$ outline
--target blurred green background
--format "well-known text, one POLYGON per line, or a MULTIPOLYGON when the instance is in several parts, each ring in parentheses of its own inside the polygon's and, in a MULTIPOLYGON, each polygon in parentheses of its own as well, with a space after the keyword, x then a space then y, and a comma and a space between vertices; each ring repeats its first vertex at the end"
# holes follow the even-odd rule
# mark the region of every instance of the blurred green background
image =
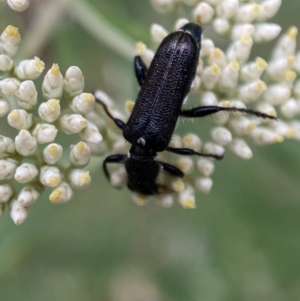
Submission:
MULTIPOLYGON (((300 300, 300 174, 299 141, 286 141, 275 146, 253 147, 254 158, 245 162, 227 151, 225 159, 217 164, 213 177, 214 185, 210 195, 197 194, 197 209, 185 210, 176 204, 170 209, 163 209, 152 202, 143 207, 136 206, 131 200, 131 196, 126 188, 121 191, 111 188, 103 177, 100 157, 92 162, 92 185, 88 191, 79 191, 70 203, 60 206, 51 205, 46 195, 30 208, 28 220, 19 227, 14 225, 6 211, 0 220, 0 301, 30 300, 35 301, 61 300, 68 301, 90 300, 119 301, 201 300, 210 301, 260 301, 300 300)), ((82 69, 86 82, 86 92, 100 87, 114 98, 122 107, 125 99, 134 99, 137 91, 131 60, 121 51, 116 51, 95 37, 73 13, 72 3, 63 10, 57 4, 64 1, 32 0, 30 8, 24 13, 16 13, 4 6, 0 6, 0 24, 1 32, 9 24, 19 27, 23 41, 19 54, 21 58, 39 56, 46 62, 46 70, 55 62, 59 64, 63 74, 70 65, 77 65, 82 69), (36 22, 44 19, 49 18, 44 28, 36 22), (39 25, 45 32, 39 37, 39 25)), ((108 22, 133 41, 141 40, 151 45, 149 30, 151 23, 157 22, 171 30, 175 19, 183 13, 162 15, 154 11, 148 0, 93 0, 84 2, 91 6, 94 13, 104 16, 108 22)), ((284 31, 291 25, 299 25, 300 2, 296 0, 284 0, 279 14, 272 20, 280 24, 284 31)), ((187 123, 181 123, 178 132, 185 133, 199 125, 204 130, 212 124, 209 119, 198 121, 191 126, 187 123)), ((258 48, 260 56, 267 58, 273 43, 258 48)), ((222 40, 215 43, 221 45, 222 40)))

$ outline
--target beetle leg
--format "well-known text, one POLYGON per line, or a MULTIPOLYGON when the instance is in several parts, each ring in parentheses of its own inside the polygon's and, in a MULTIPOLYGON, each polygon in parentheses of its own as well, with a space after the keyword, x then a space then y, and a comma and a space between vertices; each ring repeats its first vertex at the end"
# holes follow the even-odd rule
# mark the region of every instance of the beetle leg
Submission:
POLYGON ((174 166, 170 164, 164 162, 158 161, 158 162, 163 168, 163 169, 172 175, 179 177, 183 177, 184 175, 184 174, 181 170, 174 166))
POLYGON ((210 106, 202 106, 194 108, 187 110, 181 110, 180 115, 180 116, 185 117, 202 117, 217 113, 218 112, 222 111, 233 112, 241 112, 250 114, 266 119, 270 119, 277 120, 276 116, 269 115, 265 113, 257 111, 250 109, 240 108, 234 107, 230 107, 210 106))
POLYGON ((142 60, 140 56, 135 56, 134 59, 134 68, 136 77, 139 84, 141 87, 144 84, 145 78, 148 70, 146 66, 142 60))
POLYGON ((120 154, 114 154, 114 155, 107 156, 103 162, 103 169, 106 176, 109 181, 110 181, 110 175, 107 168, 107 164, 112 163, 123 163, 127 157, 126 155, 120 154))
POLYGON ((125 125, 125 123, 121 120, 112 116, 108 109, 106 104, 101 100, 99 98, 95 97, 96 102, 103 106, 105 112, 108 116, 111 120, 112 119, 117 126, 118 127, 119 127, 122 131, 125 125))
POLYGON ((217 159, 222 159, 223 156, 221 156, 214 154, 210 154, 200 153, 188 148, 179 148, 167 147, 166 150, 167 151, 177 154, 182 155, 194 155, 206 157, 211 157, 217 159))

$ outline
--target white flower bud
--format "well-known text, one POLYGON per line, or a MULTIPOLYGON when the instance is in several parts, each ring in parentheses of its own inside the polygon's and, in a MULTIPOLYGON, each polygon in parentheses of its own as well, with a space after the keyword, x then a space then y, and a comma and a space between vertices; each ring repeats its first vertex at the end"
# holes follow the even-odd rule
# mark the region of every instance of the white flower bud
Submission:
POLYGON ((50 165, 52 165, 56 163, 61 157, 63 153, 63 149, 61 145, 54 143, 50 144, 43 150, 43 158, 46 163, 50 165))
POLYGON ((110 181, 110 182, 113 187, 120 188, 126 185, 127 179, 127 175, 124 169, 125 168, 121 168, 111 174, 110 181))
POLYGON ((204 69, 201 78, 202 82, 207 89, 213 89, 219 79, 221 71, 221 68, 217 65, 215 64, 211 66, 204 69))
POLYGON ((202 95, 201 101, 201 105, 204 106, 213 106, 217 105, 218 102, 217 97, 213 92, 204 92, 202 95))
POLYGON ((170 208, 173 204, 173 197, 170 195, 159 195, 156 197, 156 201, 158 205, 164 208, 170 208))
POLYGON ((132 195, 133 200, 138 206, 142 206, 146 205, 149 199, 149 197, 145 195, 137 193, 134 192, 132 195))
POLYGON ((293 98, 291 98, 286 101, 286 102, 282 104, 280 108, 282 113, 285 117, 290 119, 296 116, 300 111, 300 103, 299 103, 293 98))
POLYGON ((237 0, 224 0, 217 6, 216 11, 218 15, 219 16, 226 19, 229 19, 236 15, 237 12, 239 8, 239 1, 237 0))
POLYGON ((88 188, 91 182, 91 178, 89 172, 90 171, 86 171, 79 169, 74 169, 70 172, 69 179, 70 183, 74 188, 83 189, 88 188))
POLYGON ((38 57, 34 57, 34 59, 26 60, 21 61, 15 68, 15 74, 18 79, 23 80, 33 80, 39 77, 43 71, 45 67, 45 66, 44 62, 39 59, 38 57))
POLYGON ((14 176, 15 180, 20 183, 26 183, 34 179, 38 174, 38 170, 36 166, 30 163, 23 163, 17 168, 14 176))
POLYGON ((32 134, 36 139, 39 144, 49 143, 55 140, 58 130, 56 129, 54 125, 45 123, 40 123, 36 125, 32 132, 32 134))
POLYGON ((4 158, 2 157, 9 155, 16 153, 15 152, 15 146, 14 142, 11 138, 0 135, 0 157, 4 158))
POLYGON ((278 105, 282 104, 287 101, 287 100, 291 95, 291 89, 289 86, 289 85, 282 83, 277 83, 279 84, 274 84, 268 87, 268 88, 264 95, 264 99, 269 103, 273 105, 278 105))
POLYGON ((274 60, 275 59, 291 56, 289 55, 295 55, 296 45, 296 40, 298 32, 298 29, 295 27, 291 27, 279 40, 277 43, 276 47, 274 48, 272 56, 274 60))
MULTIPOLYGON (((192 91, 196 91, 198 88, 199 90, 199 88, 201 84, 201 80, 200 76, 198 76, 196 75, 192 83, 190 88, 192 91)), ((187 96, 186 99, 185 98, 184 103, 187 101, 187 96)))
POLYGON ((256 58, 255 62, 249 62, 249 63, 244 65, 241 70, 241 79, 243 79, 245 81, 251 81, 258 80, 261 76, 265 69, 266 70, 268 66, 268 65, 266 61, 261 58, 257 57, 259 58, 256 58))
POLYGON ((222 111, 212 115, 212 118, 215 124, 220 125, 224 125, 229 119, 230 115, 226 111, 222 111))
POLYGON ((64 80, 64 90, 70 98, 83 92, 84 86, 84 78, 82 72, 80 68, 76 66, 70 66, 66 72, 64 80))
POLYGON ((189 188, 188 188, 184 190, 180 192, 179 191, 178 197, 178 201, 181 206, 185 209, 192 209, 196 208, 195 196, 194 193, 193 189, 189 188))
POLYGON ((255 25, 255 31, 253 37, 254 41, 258 43, 271 41, 277 37, 281 31, 281 26, 277 25, 279 24, 271 23, 261 23, 255 25))
POLYGON ((200 23, 202 24, 209 23, 212 19, 214 15, 214 9, 208 4, 204 2, 201 2, 194 8, 193 12, 193 16, 196 23, 200 23))
MULTIPOLYGON (((271 105, 267 103, 260 103, 259 105, 258 103, 257 110, 259 111, 275 117, 277 116, 277 113, 274 107, 271 105)), ((266 121, 267 123, 267 120, 266 121)))
POLYGON ((34 83, 30 80, 26 80, 21 83, 19 89, 16 93, 16 97, 18 98, 18 105, 22 108, 26 110, 30 110, 34 109, 37 103, 37 99, 38 95, 34 83))
POLYGON ((189 148, 195 150, 195 151, 199 151, 202 145, 201 139, 196 135, 194 134, 187 134, 189 135, 185 135, 182 140, 183 144, 183 145, 185 148, 189 148))
POLYGON ((27 209, 20 204, 17 200, 15 200, 11 202, 10 207, 10 214, 13 221, 16 225, 19 225, 23 223, 26 219, 28 215, 28 213, 27 209))
POLYGON ((195 183, 195 187, 199 190, 204 193, 209 193, 211 190, 213 183, 212 179, 208 177, 202 177, 197 179, 196 179, 195 183))
POLYGON ((231 132, 227 129, 223 127, 217 127, 212 130, 212 134, 211 134, 214 141, 218 144, 223 146, 229 144, 232 140, 232 136, 231 132))
POLYGON ((251 37, 247 35, 243 35, 239 40, 233 42, 228 48, 227 52, 227 56, 230 61, 235 60, 241 64, 246 62, 249 58, 253 44, 253 41, 251 37))
POLYGON ((100 129, 106 129, 107 127, 107 126, 104 120, 99 113, 94 110, 94 111, 90 113, 85 116, 86 119, 91 122, 95 125, 100 129))
POLYGON ((215 18, 213 22, 213 26, 215 31, 219 34, 222 35, 226 35, 230 30, 230 23, 227 19, 219 18, 215 18))
POLYGON ((180 136, 178 135, 173 135, 169 144, 170 147, 179 148, 183 147, 182 146, 182 140, 180 136))
POLYGON ((20 192, 18 196, 18 202, 23 206, 28 206, 34 203, 39 198, 40 194, 40 189, 37 188, 33 186, 25 186, 20 192))
POLYGON ((39 116, 45 121, 50 122, 54 122, 60 115, 61 111, 59 102, 61 102, 57 99, 51 99, 46 102, 41 103, 38 110, 39 116))
MULTIPOLYGON (((123 152, 128 153, 131 146, 124 138, 122 138, 118 139, 113 145, 112 150, 113 153, 121 153, 123 152)), ((175 136, 178 137, 180 136, 175 136)))
POLYGON ((59 184, 61 180, 61 176, 58 168, 54 166, 42 166, 40 170, 40 181, 44 186, 51 187, 55 187, 59 184))
POLYGON ((103 138, 98 129, 94 124, 88 121, 88 123, 86 127, 84 128, 82 132, 80 132, 80 137, 86 141, 90 143, 98 143, 102 141, 103 139, 103 138))
POLYGON ((239 87, 239 96, 243 101, 247 103, 249 102, 253 102, 259 99, 263 93, 267 90, 267 86, 266 85, 263 81, 259 80, 258 80, 251 82, 239 87))
POLYGON ((246 135, 250 133, 256 126, 256 124, 245 117, 238 117, 240 118, 231 119, 229 123, 230 125, 230 126, 237 135, 246 135))
POLYGON ((22 12, 26 10, 29 6, 30 3, 29 0, 7 0, 7 3, 10 8, 18 12, 22 12))
POLYGON ((275 132, 269 129, 260 127, 256 127, 250 134, 254 141, 256 143, 260 145, 265 145, 282 142, 283 141, 283 137, 275 132))
POLYGON ((95 102, 95 98, 93 94, 89 93, 82 93, 79 95, 74 97, 70 106, 73 111, 80 114, 85 115, 90 113, 94 110, 95 102))
POLYGON ((0 117, 2 117, 6 115, 9 111, 10 107, 8 101, 4 99, 0 99, 0 117))
POLYGON ((167 186, 170 190, 175 192, 179 192, 184 190, 185 186, 184 182, 179 178, 177 178, 171 177, 173 178, 168 178, 167 185, 167 186))
POLYGON ((49 200, 54 204, 60 204, 65 203, 71 200, 72 196, 73 196, 73 192, 70 186, 70 185, 65 182, 62 182, 58 187, 53 190, 49 197, 49 200))
POLYGON ((33 122, 33 120, 32 115, 27 113, 26 111, 22 109, 17 109, 19 110, 12 110, 7 117, 7 122, 8 120, 9 125, 17 129, 26 129, 30 128, 33 122))
POLYGON ((149 67, 151 63, 154 56, 154 52, 146 47, 146 45, 141 42, 138 42, 136 45, 136 54, 140 56, 145 64, 145 65, 149 67))
POLYGON ((230 145, 230 148, 233 152, 234 153, 241 158, 247 160, 252 158, 252 152, 250 148, 247 144, 243 139, 234 139, 230 145))
POLYGON ((81 132, 86 126, 87 126, 88 122, 85 118, 78 114, 68 114, 61 116, 61 118, 59 119, 59 123, 62 130, 67 134, 73 134, 81 132))
POLYGON ((63 93, 64 80, 62 75, 60 72, 59 67, 57 64, 53 64, 50 70, 46 74, 43 82, 42 87, 43 94, 46 99, 57 98, 59 98, 58 99, 62 97, 63 93))
POLYGON ((182 157, 177 160, 176 165, 184 174, 188 174, 192 172, 194 163, 193 162, 192 158, 190 157, 184 156, 186 157, 182 157))
POLYGON ((14 160, 10 159, 4 160, 0 159, 0 180, 4 180, 13 178, 15 171, 17 167, 17 162, 14 160))
POLYGON ((261 3, 262 10, 259 19, 266 20, 264 19, 269 19, 275 16, 277 13, 281 5, 282 1, 283 0, 266 0, 261 3))
POLYGON ((207 177, 211 175, 214 171, 215 165, 214 167, 214 163, 211 160, 203 158, 202 158, 197 161, 197 165, 198 169, 203 175, 207 177))
POLYGON ((9 201, 13 194, 13 190, 10 185, 6 184, 2 184, 1 186, 0 184, 0 203, 4 203, 8 201, 9 201))
POLYGON ((210 39, 203 39, 201 43, 201 50, 200 55, 201 59, 203 57, 210 56, 214 50, 215 48, 213 41, 210 39))
POLYGON ((17 51, 19 43, 20 43, 21 39, 18 29, 19 28, 17 28, 10 25, 9 26, 8 25, 2 34, 1 33, 0 42, 0 50, 2 50, 3 54, 5 54, 11 57, 15 55, 17 51))
POLYGON ((296 134, 296 132, 294 128, 291 128, 289 124, 282 121, 278 121, 280 122, 271 122, 269 126, 270 126, 270 130, 271 129, 279 135, 288 138, 294 138, 296 134))
POLYGON ((258 18, 261 12, 262 8, 261 6, 255 3, 248 3, 246 4, 242 4, 239 8, 235 17, 236 22, 248 23, 252 23, 256 18, 258 18))
POLYGON ((175 24, 174 29, 175 30, 177 31, 190 22, 189 20, 184 18, 180 18, 179 20, 178 18, 175 24))
POLYGON ((162 13, 168 12, 173 10, 175 6, 175 1, 173 0, 151 0, 151 2, 154 8, 158 11, 162 13))
POLYGON ((226 66, 227 64, 227 59, 225 54, 222 50, 218 48, 214 48, 209 57, 208 60, 209 65, 213 65, 215 64, 222 68, 226 66))
POLYGON ((221 146, 217 144, 211 143, 206 143, 204 146, 204 153, 209 154, 221 156, 223 156, 223 155, 225 151, 225 149, 221 146))
POLYGON ((234 24, 232 30, 231 35, 231 39, 234 40, 240 40, 243 35, 244 37, 244 35, 252 37, 255 31, 255 28, 253 24, 247 23, 240 24, 238 23, 239 24, 234 24))
POLYGON ((3 72, 9 71, 13 68, 14 64, 10 57, 6 55, 0 55, 0 71, 5 71, 3 72))
POLYGON ((71 150, 69 155, 69 159, 71 163, 75 166, 83 166, 88 165, 91 157, 91 151, 87 144, 83 142, 79 142, 79 143, 71 147, 71 150))
POLYGON ((6 78, 0 81, 0 88, 1 92, 5 95, 10 96, 14 95, 18 90, 20 85, 20 81, 14 78, 6 78))
POLYGON ((168 35, 168 32, 160 25, 156 24, 152 24, 151 27, 151 33, 152 39, 154 43, 160 44, 164 38, 168 35))
POLYGON ((219 84, 221 88, 228 89, 234 88, 237 84, 239 76, 239 65, 236 61, 232 61, 222 70, 221 75, 219 80, 219 84))
POLYGON ((286 78, 286 75, 289 70, 290 66, 294 63, 295 59, 295 57, 293 56, 288 56, 288 57, 275 60, 270 63, 269 64, 267 71, 268 76, 272 79, 278 81, 282 80, 286 78))
MULTIPOLYGON (((197 66, 196 73, 197 78, 198 76, 202 76, 200 75, 202 74, 204 65, 203 60, 199 59, 197 66)), ((188 96, 185 97, 188 98, 188 96)), ((185 104, 185 99, 184 102, 185 104)))
POLYGON ((30 132, 29 132, 26 130, 21 130, 15 138, 15 147, 18 153, 22 155, 23 156, 28 156, 32 155, 36 152, 37 148, 37 142, 35 138, 31 136, 30 132))

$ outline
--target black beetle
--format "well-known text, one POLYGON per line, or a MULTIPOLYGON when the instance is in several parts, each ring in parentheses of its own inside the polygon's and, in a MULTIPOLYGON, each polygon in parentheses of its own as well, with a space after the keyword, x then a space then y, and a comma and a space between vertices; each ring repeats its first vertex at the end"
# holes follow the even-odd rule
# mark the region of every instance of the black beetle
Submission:
POLYGON ((146 195, 152 195, 161 193, 172 192, 164 185, 156 182, 161 168, 176 177, 184 177, 183 172, 175 166, 155 159, 157 152, 167 151, 181 155, 197 155, 219 159, 222 157, 212 154, 203 154, 188 148, 175 148, 169 146, 176 124, 178 117, 202 117, 222 111, 237 112, 244 112, 264 118, 276 119, 276 117, 260 112, 247 109, 234 107, 202 106, 186 110, 181 108, 184 100, 189 91, 196 72, 200 53, 202 29, 198 24, 188 23, 179 30, 169 34, 161 43, 148 70, 139 55, 134 58, 134 67, 137 80, 141 88, 138 95, 135 105, 127 123, 112 116, 107 107, 100 99, 96 99, 103 107, 106 113, 122 131, 125 139, 132 144, 128 155, 122 154, 116 154, 106 157, 103 163, 103 167, 106 177, 110 178, 107 167, 107 163, 124 163, 128 178, 127 186, 131 190, 146 195))

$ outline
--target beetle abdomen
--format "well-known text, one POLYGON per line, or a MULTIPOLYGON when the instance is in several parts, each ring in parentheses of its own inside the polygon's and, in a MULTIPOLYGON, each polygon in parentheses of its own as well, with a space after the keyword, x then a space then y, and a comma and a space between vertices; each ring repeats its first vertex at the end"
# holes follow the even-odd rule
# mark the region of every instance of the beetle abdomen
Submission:
POLYGON ((190 88, 192 82, 194 78, 198 62, 200 48, 198 43, 191 34, 184 31, 177 31, 167 36, 163 41, 158 49, 149 69, 144 83, 139 94, 133 111, 125 127, 123 132, 125 139, 131 143, 138 143, 156 151, 163 151, 168 145, 172 136, 183 101, 190 88))

